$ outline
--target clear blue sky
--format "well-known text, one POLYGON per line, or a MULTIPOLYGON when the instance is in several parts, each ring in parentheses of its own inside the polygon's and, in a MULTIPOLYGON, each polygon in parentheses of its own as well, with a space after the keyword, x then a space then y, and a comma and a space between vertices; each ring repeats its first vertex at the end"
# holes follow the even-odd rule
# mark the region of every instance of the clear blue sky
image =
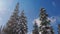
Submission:
POLYGON ((28 29, 29 32, 32 31, 33 27, 33 23, 34 19, 38 18, 39 17, 40 9, 41 8, 43 7, 46 8, 47 12, 49 15, 49 17, 53 17, 54 16, 56 20, 54 24, 53 22, 53 26, 55 27, 53 27, 55 30, 56 34, 57 34, 56 30, 57 32, 57 28, 56 28, 58 23, 60 22, 59 19, 60 21, 60 0, 18 0, 20 1, 16 0, 0 0, 0 26, 6 24, 12 14, 12 12, 13 12, 17 2, 21 3, 20 4, 20 13, 23 9, 24 11, 26 16, 27 16, 28 23, 28 27, 29 31, 28 29))

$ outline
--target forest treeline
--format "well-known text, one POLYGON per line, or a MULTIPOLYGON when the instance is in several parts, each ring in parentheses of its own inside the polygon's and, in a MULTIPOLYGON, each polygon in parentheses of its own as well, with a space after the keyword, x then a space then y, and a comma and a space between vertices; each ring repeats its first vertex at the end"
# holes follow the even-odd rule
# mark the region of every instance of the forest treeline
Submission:
MULTIPOLYGON (((19 4, 18 2, 15 8, 13 13, 10 18, 6 24, 6 26, 2 28, 2 25, 0 28, 0 34, 27 34, 28 32, 27 19, 27 18, 24 13, 24 10, 20 12, 22 13, 19 15, 18 16, 19 12, 19 4)), ((39 19, 41 22, 40 26, 38 28, 38 24, 37 26, 36 20, 33 27, 32 34, 55 34, 54 31, 54 30, 50 23, 52 21, 48 20, 49 15, 48 17, 48 13, 47 15, 45 8, 41 8, 40 10, 39 19)), ((58 26, 59 32, 58 30, 58 34, 60 34, 60 23, 58 26)))

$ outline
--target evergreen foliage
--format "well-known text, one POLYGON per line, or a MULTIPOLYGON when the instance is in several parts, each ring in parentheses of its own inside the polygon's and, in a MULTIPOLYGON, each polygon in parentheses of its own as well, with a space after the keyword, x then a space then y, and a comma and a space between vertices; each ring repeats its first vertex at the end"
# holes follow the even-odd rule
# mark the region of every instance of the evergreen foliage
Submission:
POLYGON ((36 20, 34 26, 33 34, 39 34, 38 27, 37 22, 36 24, 36 20))
POLYGON ((52 34, 51 30, 50 21, 49 19, 48 21, 48 14, 46 12, 45 8, 41 8, 40 15, 40 19, 41 23, 40 26, 41 24, 40 28, 40 32, 43 34, 52 34))

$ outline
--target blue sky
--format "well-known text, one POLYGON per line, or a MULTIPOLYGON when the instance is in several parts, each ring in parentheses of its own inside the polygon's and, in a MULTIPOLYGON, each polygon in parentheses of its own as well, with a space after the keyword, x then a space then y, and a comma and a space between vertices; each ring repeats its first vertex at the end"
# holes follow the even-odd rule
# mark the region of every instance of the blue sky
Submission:
POLYGON ((40 9, 40 8, 44 7, 47 11, 46 11, 49 15, 50 18, 54 17, 54 19, 52 20, 57 19, 54 21, 53 22, 53 27, 56 33, 54 34, 57 34, 57 27, 56 29, 57 25, 58 23, 59 25, 60 19, 60 0, 0 0, 0 26, 3 25, 5 25, 9 19, 12 14, 12 12, 13 12, 15 7, 18 1, 20 4, 20 8, 19 8, 21 13, 22 10, 24 10, 25 14, 27 17, 28 24, 28 28, 29 30, 27 31, 31 32, 33 28, 33 21, 39 17, 40 9))

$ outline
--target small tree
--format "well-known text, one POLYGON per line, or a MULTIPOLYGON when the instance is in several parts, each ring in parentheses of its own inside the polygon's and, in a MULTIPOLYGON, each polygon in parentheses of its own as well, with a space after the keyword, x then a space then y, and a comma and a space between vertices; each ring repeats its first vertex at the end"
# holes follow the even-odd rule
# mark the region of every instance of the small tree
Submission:
POLYGON ((33 34, 39 34, 38 27, 37 22, 36 24, 36 20, 34 26, 33 34))

